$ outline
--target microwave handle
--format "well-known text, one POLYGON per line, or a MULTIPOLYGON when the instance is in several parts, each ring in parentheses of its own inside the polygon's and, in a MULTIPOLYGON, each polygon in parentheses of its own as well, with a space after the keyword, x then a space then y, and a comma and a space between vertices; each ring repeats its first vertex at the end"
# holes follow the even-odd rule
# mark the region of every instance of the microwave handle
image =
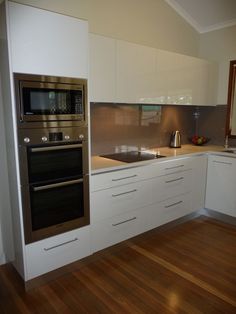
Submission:
POLYGON ((80 148, 84 145, 80 144, 73 144, 69 145, 62 145, 54 146, 42 147, 38 147, 30 148, 30 150, 32 153, 39 152, 53 151, 58 150, 64 150, 76 148, 80 148))

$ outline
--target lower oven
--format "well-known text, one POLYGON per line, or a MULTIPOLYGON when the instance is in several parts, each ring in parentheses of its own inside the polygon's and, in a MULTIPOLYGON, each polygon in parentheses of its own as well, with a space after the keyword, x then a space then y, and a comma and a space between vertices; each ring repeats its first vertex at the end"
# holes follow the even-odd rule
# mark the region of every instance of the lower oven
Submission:
POLYGON ((88 163, 88 153, 87 128, 63 128, 61 129, 23 129, 19 131, 19 149, 21 180, 22 203, 24 223, 25 240, 26 244, 80 227, 89 224, 89 186, 88 163))

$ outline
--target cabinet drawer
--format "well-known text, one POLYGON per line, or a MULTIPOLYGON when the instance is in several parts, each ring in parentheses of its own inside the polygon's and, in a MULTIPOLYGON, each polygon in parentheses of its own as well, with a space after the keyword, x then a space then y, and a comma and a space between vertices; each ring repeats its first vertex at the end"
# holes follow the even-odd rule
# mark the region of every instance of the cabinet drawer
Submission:
POLYGON ((152 184, 148 181, 141 181, 143 182, 138 182, 105 190, 95 192, 91 193, 91 221, 97 221, 124 213, 142 207, 146 205, 152 201, 152 184))
POLYGON ((92 224, 91 227, 92 252, 95 252, 115 244, 134 236, 139 233, 139 226, 141 222, 140 211, 137 210, 124 214, 109 218, 92 224))
POLYGON ((159 167, 160 174, 165 175, 167 175, 173 173, 187 170, 192 169, 193 164, 192 163, 192 158, 188 158, 190 157, 186 158, 179 158, 181 159, 162 161, 164 162, 160 164, 159 167))
POLYGON ((173 197, 177 195, 186 193, 191 191, 192 187, 192 170, 187 170, 189 171, 184 171, 167 175, 161 178, 163 187, 163 199, 165 199, 173 197))
POLYGON ((91 180, 91 191, 95 191, 99 190, 106 189, 127 184, 128 184, 142 180, 143 180, 145 173, 143 167, 133 167, 135 168, 126 169, 99 174, 92 175, 91 180))
POLYGON ((192 187, 192 170, 187 170, 189 171, 183 171, 159 177, 153 178, 150 182, 151 187, 152 191, 152 203, 160 202, 166 199, 171 198, 178 195, 186 193, 191 191, 192 187))
POLYGON ((85 227, 75 230, 56 236, 40 241, 27 245, 26 246, 26 274, 27 274, 25 279, 26 281, 58 268, 87 256, 90 254, 90 227, 85 227))
POLYGON ((163 224, 179 218, 184 216, 192 212, 193 212, 192 202, 192 198, 191 197, 192 193, 188 193, 186 194, 180 195, 172 198, 160 203, 161 204, 157 204, 157 211, 159 212, 157 215, 160 224, 163 224))

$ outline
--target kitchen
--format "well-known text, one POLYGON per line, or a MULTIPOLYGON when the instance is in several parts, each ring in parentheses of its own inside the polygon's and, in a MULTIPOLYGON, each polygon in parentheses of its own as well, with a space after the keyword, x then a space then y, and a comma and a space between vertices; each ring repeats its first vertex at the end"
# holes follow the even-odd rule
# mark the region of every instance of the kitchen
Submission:
MULTIPOLYGON (((188 131, 188 135, 185 134, 185 129, 182 129, 183 143, 187 143, 188 137, 194 133, 194 115, 196 110, 200 112, 198 128, 211 138, 211 144, 218 144, 223 146, 224 142, 224 122, 220 118, 226 115, 227 89, 229 59, 235 59, 235 48, 233 45, 233 34, 234 27, 228 28, 228 33, 229 42, 225 41, 227 28, 216 32, 219 38, 212 43, 210 35, 215 36, 215 32, 211 33, 204 33, 200 35, 191 27, 163 1, 150 1, 150 5, 147 12, 146 4, 141 4, 140 10, 134 10, 132 2, 126 2, 127 12, 132 9, 133 15, 124 15, 122 4, 116 4, 112 10, 113 14, 107 12, 96 7, 97 4, 91 2, 81 3, 78 8, 76 3, 72 2, 65 9, 62 5, 55 8, 50 8, 50 2, 46 8, 61 13, 72 15, 79 10, 78 17, 89 20, 89 32, 130 42, 197 57, 210 59, 220 63, 219 88, 217 95, 217 104, 223 106, 211 107, 200 107, 202 108, 188 107, 162 106, 161 111, 156 108, 150 108, 155 112, 161 115, 161 124, 151 125, 150 127, 140 126, 131 135, 130 131, 133 126, 131 122, 138 119, 137 116, 147 114, 147 107, 133 106, 123 106, 91 103, 91 125, 92 139, 91 146, 93 155, 99 154, 112 153, 108 148, 111 143, 107 133, 111 134, 113 143, 117 141, 118 145, 121 143, 128 146, 142 147, 147 145, 152 146, 156 143, 161 146, 168 145, 169 137, 171 130, 166 125, 169 116, 177 116, 181 118, 168 126, 174 129, 178 129, 184 125, 188 131), (121 134, 123 126, 122 123, 118 124, 118 128, 110 124, 109 117, 113 117, 117 121, 125 121, 127 126, 126 130, 121 134), (208 120, 214 123, 216 130, 208 125, 208 120), (224 41, 224 49, 217 47, 224 41), (140 25, 140 14, 143 19, 142 28, 140 25), (159 130, 163 130, 163 134, 158 138, 159 130), (156 17, 158 11, 162 12, 157 20, 156 17), (101 13, 97 16, 93 16, 97 11, 101 13), (111 27, 107 28, 108 22, 111 27), (109 128, 109 132, 107 132, 107 125, 109 128), (146 134, 142 135, 144 129, 146 134), (166 122, 163 129, 163 122, 166 122), (127 132, 130 136, 127 139, 127 132), (148 13, 148 18, 144 18, 148 13), (230 39, 232 35, 232 42, 230 39)), ((3 236, 10 238, 12 237, 8 223, 1 226, 3 232, 3 236)), ((5 184, 1 192, 5 196, 8 192, 5 184)), ((108 89, 111 96, 113 90, 112 87, 108 89)), ((104 8, 110 7, 104 2, 104 8)), ((7 198, 3 198, 6 203, 8 202, 7 198)), ((107 102, 102 98, 100 102, 107 102)), ((6 159, 4 151, 2 156, 6 159)), ((6 174, 6 169, 4 166, 3 170, 6 174)), ((106 93, 105 97, 110 97, 106 93)), ((7 247, 11 251, 10 246, 7 247)))

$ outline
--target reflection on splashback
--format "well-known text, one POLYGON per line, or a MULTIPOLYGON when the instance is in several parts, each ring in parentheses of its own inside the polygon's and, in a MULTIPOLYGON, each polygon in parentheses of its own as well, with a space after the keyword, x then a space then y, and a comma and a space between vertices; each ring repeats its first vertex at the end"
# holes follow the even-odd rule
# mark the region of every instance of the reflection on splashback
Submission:
MULTIPOLYGON (((115 152, 118 145, 124 147, 129 146, 146 148, 150 148, 168 146, 171 132, 174 130, 180 130, 182 137, 182 144, 189 143, 189 138, 196 133, 196 122, 195 118, 196 108, 191 106, 176 106, 172 105, 152 106, 130 105, 102 104, 91 103, 91 139, 92 155, 97 155, 111 153, 115 152)), ((201 107, 196 109, 199 113, 199 117, 197 127, 198 135, 203 135, 211 139, 209 144, 224 145, 224 139, 226 112, 226 106, 219 106, 215 107, 201 107)))
POLYGON ((187 143, 189 137, 194 133, 194 126, 193 107, 183 106, 155 106, 127 105, 103 104, 91 104, 91 137, 92 155, 111 153, 115 152, 117 146, 126 146, 147 147, 145 148, 155 147, 168 146, 171 132, 174 130, 180 130, 182 137, 182 143, 187 143))

